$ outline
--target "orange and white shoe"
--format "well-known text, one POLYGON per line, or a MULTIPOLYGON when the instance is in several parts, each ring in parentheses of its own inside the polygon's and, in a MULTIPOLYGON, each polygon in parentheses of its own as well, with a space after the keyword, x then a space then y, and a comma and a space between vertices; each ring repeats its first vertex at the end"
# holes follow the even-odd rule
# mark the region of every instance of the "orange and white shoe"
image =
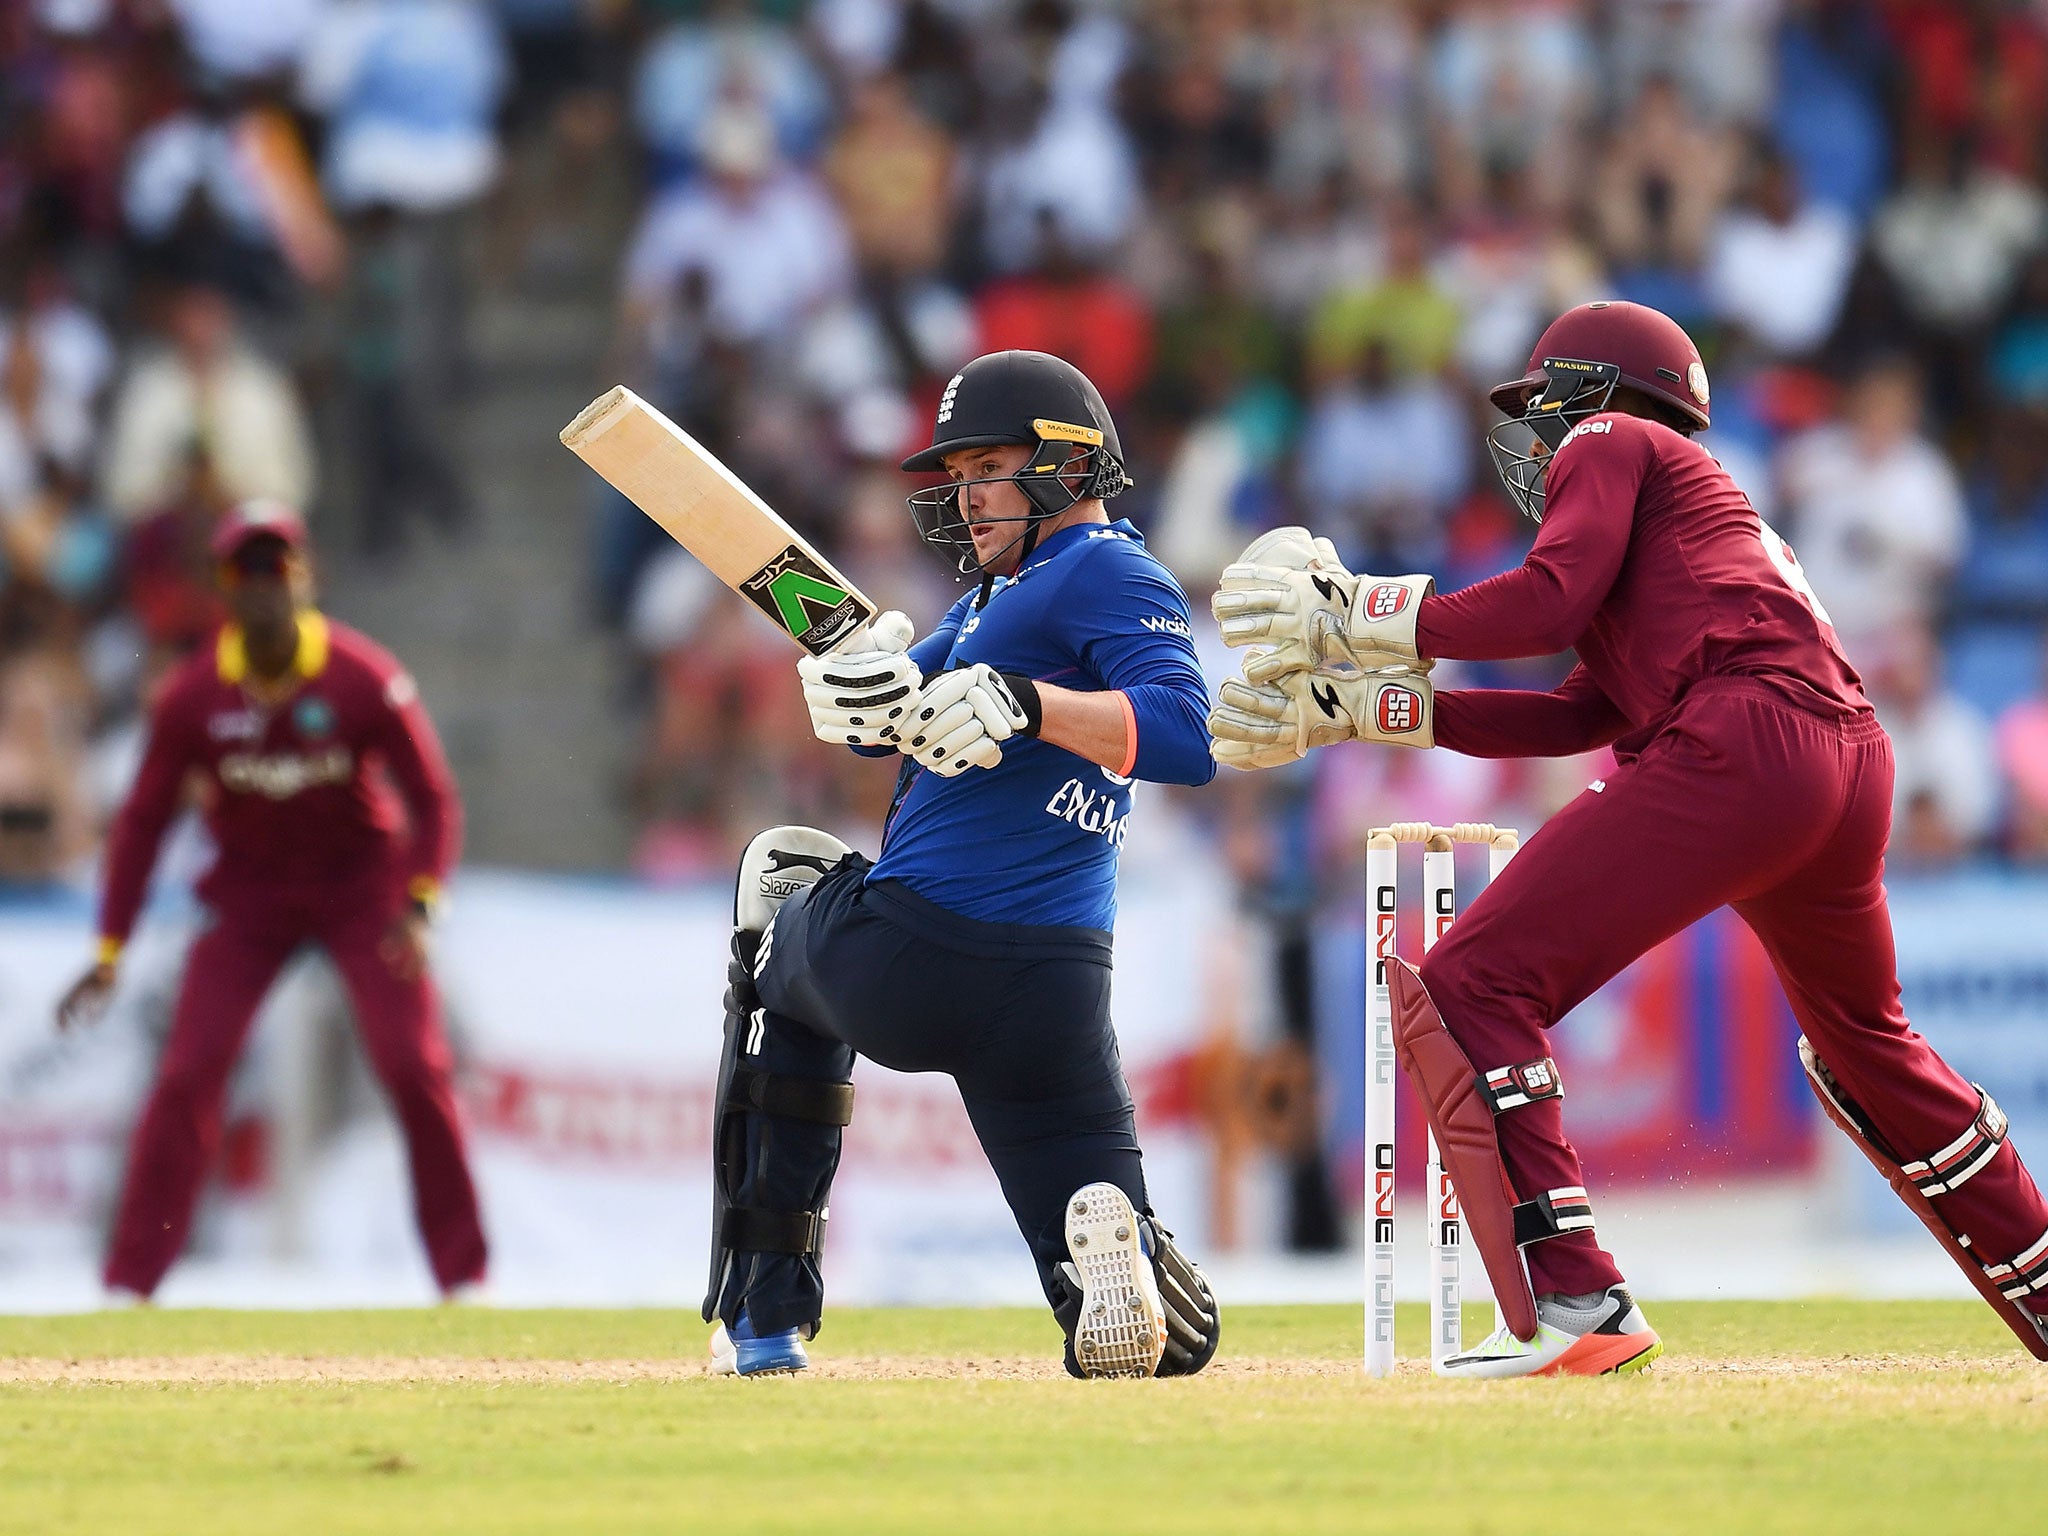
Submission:
POLYGON ((1625 1287, 1617 1285, 1585 1297, 1542 1296, 1537 1299, 1538 1328, 1535 1338, 1524 1342, 1503 1325, 1473 1349, 1437 1362, 1433 1369, 1438 1376, 1462 1379, 1498 1379, 1531 1376, 1590 1376, 1640 1372, 1662 1354, 1663 1344, 1625 1287))

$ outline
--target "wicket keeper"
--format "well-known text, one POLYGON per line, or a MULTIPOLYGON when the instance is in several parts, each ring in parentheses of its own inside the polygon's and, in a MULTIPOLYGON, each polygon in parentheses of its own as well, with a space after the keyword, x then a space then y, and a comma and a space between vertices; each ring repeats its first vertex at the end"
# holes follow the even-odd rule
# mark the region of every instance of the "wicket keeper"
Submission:
POLYGON ((1542 335, 1525 374, 1491 391, 1508 418, 1488 438, 1504 484, 1541 530, 1523 566, 1453 594, 1435 595, 1431 577, 1355 575, 1305 528, 1267 534, 1224 574, 1213 604, 1228 644, 1258 647, 1211 717, 1220 761, 1257 769, 1351 737, 1497 757, 1574 755, 1611 744, 1619 765, 1542 826, 1416 969, 1388 959, 1397 1055, 1424 1103, 1500 1305, 1503 1325, 1475 1349, 1438 1364, 1440 1374, 1468 1378, 1631 1371, 1648 1364, 1662 1346, 1597 1236, 1579 1160, 1563 1129, 1561 1083, 1543 1033, 1635 958, 1721 905, 1731 905, 1764 943, 1801 1027, 1800 1056, 1825 1112, 1859 1145, 2033 1354, 2048 1360, 2048 1210, 1989 1095, 1951 1070, 1903 1015, 1882 873, 1895 775, 1891 745, 1796 558, 1693 435, 1709 425, 1708 374, 1685 331, 1655 309, 1621 302, 1579 305, 1542 335), (1572 648, 1579 663, 1556 691, 1431 690, 1433 660, 1539 657, 1572 648))
POLYGON ((822 1312, 821 1262, 829 1189, 854 1105, 851 1072, 857 1052, 895 1070, 952 1075, 1033 1257, 1076 1376, 1169 1376, 1201 1370, 1218 1345, 1218 1307, 1206 1281, 1152 1214, 1109 1010, 1115 882, 1136 779, 1201 785, 1214 774, 1204 724, 1207 702, 1183 593, 1128 521, 1111 521, 1104 505, 1127 485, 1119 439, 1098 391, 1076 368, 1047 354, 1012 350, 971 361, 943 392, 930 447, 904 462, 906 471, 945 471, 950 481, 910 498, 921 537, 979 582, 918 645, 903 614, 881 614, 856 650, 798 663, 816 734, 865 754, 900 759, 898 794, 874 862, 822 831, 784 826, 754 838, 741 860, 714 1154, 714 1233, 706 1317, 720 1367, 746 1375, 802 1370, 822 1312))
POLYGON ((220 1139, 222 1095, 259 1004, 286 963, 306 944, 326 948, 349 994, 367 1057, 390 1097, 409 1148, 415 1210, 437 1286, 452 1297, 483 1282, 487 1251, 452 1088, 451 1058, 428 968, 424 932, 460 840, 460 808, 454 784, 412 679, 385 650, 314 608, 306 532, 296 513, 274 502, 249 501, 228 512, 212 539, 231 623, 167 679, 153 709, 145 759, 109 838, 96 961, 59 1004, 60 1029, 95 1018, 115 986, 121 950, 139 916, 161 839, 196 778, 218 857, 197 888, 208 918, 190 950, 156 1080, 135 1131, 104 1278, 111 1298, 148 1300, 185 1244, 198 1195, 220 1139))

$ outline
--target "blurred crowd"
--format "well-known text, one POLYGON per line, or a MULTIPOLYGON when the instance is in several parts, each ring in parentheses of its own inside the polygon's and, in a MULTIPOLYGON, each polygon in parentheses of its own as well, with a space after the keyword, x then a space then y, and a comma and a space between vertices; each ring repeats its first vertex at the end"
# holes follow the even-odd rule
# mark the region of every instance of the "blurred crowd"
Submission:
MULTIPOLYGON (((1712 449, 1795 548, 1900 746, 1898 865, 1941 866, 1972 855, 2048 861, 2048 200, 2048 7, 2012 0, 1445 1, 1405 4, 1208 0, 1092 5, 1059 0, 822 0, 814 5, 684 5, 632 57, 630 90, 647 194, 620 276, 620 366, 891 601, 928 617, 948 592, 910 546, 893 461, 925 433, 942 383, 965 357, 1010 345, 1056 351, 1092 375, 1116 414, 1138 485, 1114 509, 1135 519, 1200 604, 1218 569, 1259 529, 1296 520, 1333 533, 1356 569, 1434 571, 1451 588, 1514 564, 1527 545, 1481 453, 1485 385, 1517 374, 1546 319, 1579 300, 1625 296, 1671 312, 1698 337, 1713 381, 1712 449)), ((802 730, 783 689, 753 684, 782 665, 721 594, 626 510, 614 507, 598 557, 611 611, 654 662, 645 861, 683 860, 751 793, 829 814, 844 774, 773 744, 802 730)), ((1246 880, 1270 887, 1290 844, 1321 851, 1283 906, 1353 876, 1363 826, 1394 814, 1534 823, 1601 771, 1599 762, 1493 765, 1435 754, 1355 751, 1204 793, 1246 880)), ((1448 671, 1454 681, 1542 686, 1562 673, 1557 662, 1448 671)))
POLYGON ((472 280, 466 223, 499 171, 499 111, 511 76, 501 20, 484 6, 404 0, 16 0, 0 9, 0 884, 26 885, 89 874, 99 833, 133 773, 150 686, 222 621, 206 539, 222 510, 245 497, 269 497, 335 514, 322 522, 371 560, 394 556, 411 520, 459 529, 469 506, 438 421, 462 358, 463 297, 472 280))
MULTIPOLYGON (((896 459, 924 438, 945 379, 976 352, 1015 346, 1057 351, 1087 371, 1115 411, 1137 486, 1119 501, 1202 607, 1218 569, 1262 528, 1301 521, 1334 535, 1355 567, 1464 584, 1514 564, 1528 544, 1482 452, 1486 385, 1515 374, 1555 311, 1603 295, 1656 304, 1693 331, 1713 379, 1710 447, 1794 548, 1899 745, 1897 866, 2048 860, 2048 15, 2037 0, 238 0, 234 0, 16 0, 0 28, 0 880, 74 868, 133 749, 135 707, 153 673, 215 620, 200 534, 225 501, 259 492, 324 507, 323 537, 390 560, 421 524, 460 536, 471 500, 441 425, 463 400, 465 304, 487 263, 479 216, 512 157, 626 162, 638 188, 604 374, 656 400, 833 553, 871 594, 929 624, 959 589, 913 540, 896 459)), ((635 865, 655 878, 711 871, 763 820, 877 821, 889 776, 810 741, 783 644, 622 501, 593 500, 596 611, 633 660, 635 865)), ((1363 827, 1391 816, 1535 823, 1602 770, 1599 761, 1491 765, 1438 753, 1344 750, 1175 801, 1278 911, 1355 880, 1363 827)), ((1547 687, 1564 662, 1441 670, 1440 681, 1547 687)))

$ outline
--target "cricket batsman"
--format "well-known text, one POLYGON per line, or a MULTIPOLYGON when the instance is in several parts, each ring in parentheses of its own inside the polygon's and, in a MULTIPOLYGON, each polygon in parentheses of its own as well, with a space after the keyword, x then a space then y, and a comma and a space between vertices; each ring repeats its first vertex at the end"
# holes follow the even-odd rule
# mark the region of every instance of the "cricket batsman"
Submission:
POLYGON ((294 511, 274 502, 252 501, 227 512, 212 540, 231 623, 167 679, 153 709, 145 760, 109 837, 96 962, 59 1004, 60 1029, 96 1018, 116 984, 121 951, 138 918, 162 837, 195 779, 218 855, 197 889, 209 917, 189 954, 155 1083, 135 1131, 104 1277, 111 1299, 147 1300, 185 1244, 197 1198, 219 1140, 223 1092, 259 1004, 286 963, 306 944, 325 948, 349 993, 366 1055, 390 1097, 409 1147, 415 1211, 436 1281, 453 1298, 483 1282, 487 1252, 451 1083, 451 1059, 427 965, 426 928, 461 835, 457 790, 412 679, 385 650, 314 608, 305 528, 294 511))
POLYGON ((1661 312, 1621 302, 1584 304, 1559 317, 1540 338, 1526 373, 1490 393, 1507 416, 1488 440, 1508 492, 1542 526, 1523 566, 1450 595, 1435 595, 1430 577, 1354 575, 1304 528, 1267 534, 1224 574, 1213 604, 1228 644, 1257 647, 1211 717, 1219 760, 1245 769, 1269 766, 1346 738, 1442 747, 1480 757, 1575 755, 1611 743, 1619 766, 1543 825, 1416 969, 1386 958, 1398 1060, 1423 1101, 1501 1307, 1502 1326, 1474 1350, 1438 1364, 1439 1374, 1463 1378, 1634 1371, 1662 1347, 1598 1237, 1578 1158, 1562 1127, 1562 1084, 1543 1032, 1638 956, 1721 905, 1732 905, 1765 945, 1803 1031, 1799 1054, 1826 1114, 1856 1142, 2034 1355, 2048 1360, 2048 1211, 1990 1096, 1952 1071, 1903 1016, 1882 874, 1894 774, 1892 748, 1797 561, 1692 434, 1709 426, 1709 380, 1692 341, 1661 312), (1433 660, 1536 657, 1572 648, 1579 664, 1555 691, 1431 690, 1433 660))
POLYGON ((745 1376, 802 1370, 822 1313, 821 1263, 829 1190, 853 1107, 851 1072, 857 1053, 898 1071, 950 1074, 1036 1263, 1075 1376, 1171 1376, 1201 1370, 1218 1346, 1218 1308, 1207 1282, 1152 1214, 1109 1010, 1116 871, 1137 779, 1200 785, 1214 774, 1204 722, 1208 706, 1183 592, 1128 521, 1111 521, 1104 505, 1128 484, 1116 430, 1097 390, 1075 367, 1041 352, 1011 351, 976 358, 951 380, 939 405, 931 445, 902 466, 950 478, 910 499, 921 538, 980 581, 918 645, 903 614, 882 614, 848 651, 798 662, 817 736, 900 762, 897 797, 874 862, 815 828, 777 827, 755 838, 741 859, 714 1150, 714 1226, 707 1300, 715 1364, 745 1376))

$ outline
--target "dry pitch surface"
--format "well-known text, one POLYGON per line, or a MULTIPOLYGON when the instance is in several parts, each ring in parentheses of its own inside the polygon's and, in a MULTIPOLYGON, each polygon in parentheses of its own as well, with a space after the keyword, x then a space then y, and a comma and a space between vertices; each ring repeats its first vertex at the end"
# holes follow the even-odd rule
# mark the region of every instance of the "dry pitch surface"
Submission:
POLYGON ((707 1376, 695 1317, 667 1312, 126 1313, 63 1319, 0 1319, 0 1533, 457 1531, 1190 1532, 1901 1532, 2033 1527, 2048 1466, 2048 1369, 2029 1363, 1986 1309, 1967 1304, 1667 1304, 1652 1309, 1671 1350, 1646 1379, 1450 1387, 1409 1362, 1391 1383, 1360 1378, 1357 1308, 1248 1308, 1229 1315, 1225 1353, 1203 1377, 1164 1383, 1070 1383, 1056 1367, 1051 1322, 1027 1311, 834 1313, 807 1378, 744 1382, 707 1376))

